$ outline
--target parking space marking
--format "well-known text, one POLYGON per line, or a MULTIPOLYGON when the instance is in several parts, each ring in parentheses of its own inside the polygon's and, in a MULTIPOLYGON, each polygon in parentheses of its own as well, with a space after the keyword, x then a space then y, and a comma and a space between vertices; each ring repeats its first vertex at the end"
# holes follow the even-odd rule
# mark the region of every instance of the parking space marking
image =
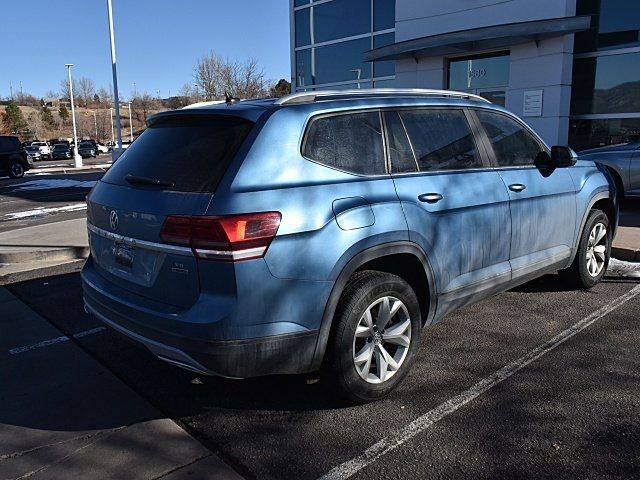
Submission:
POLYGON ((536 360, 543 356, 622 305, 640 294, 640 285, 637 285, 627 293, 617 298, 516 360, 508 364, 461 393, 421 416, 394 434, 381 440, 370 447, 359 456, 335 467, 319 479, 321 480, 336 480, 349 478, 384 455, 401 446, 406 442, 490 389, 496 386, 536 360))
MULTIPOLYGON (((11 355, 19 354, 36 349, 68 341, 70 340, 70 336, 62 336, 58 337, 39 342, 31 345, 18 347, 11 349, 7 352, 11 355)), ((105 326, 95 327, 95 328, 83 331, 72 335, 73 338, 80 338, 97 333, 107 330, 105 326)))

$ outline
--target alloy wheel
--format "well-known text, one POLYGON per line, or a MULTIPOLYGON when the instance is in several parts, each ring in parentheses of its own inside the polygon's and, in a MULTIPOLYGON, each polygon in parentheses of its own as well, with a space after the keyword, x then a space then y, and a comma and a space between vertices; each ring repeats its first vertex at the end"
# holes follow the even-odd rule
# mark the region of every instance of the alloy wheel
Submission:
POLYGON ((17 178, 22 176, 24 172, 24 168, 23 167, 20 163, 16 162, 11 165, 11 173, 17 178))
POLYGON ((587 246, 586 259, 586 265, 589 275, 596 278, 602 271, 605 265, 608 236, 606 228, 603 223, 597 223, 592 229, 589 235, 587 246))
POLYGON ((386 296, 376 300, 365 310, 357 325, 353 342, 353 359, 356 370, 360 377, 369 383, 378 384, 386 381, 398 372, 407 357, 411 340, 411 322, 407 308, 401 300, 391 296, 386 296))

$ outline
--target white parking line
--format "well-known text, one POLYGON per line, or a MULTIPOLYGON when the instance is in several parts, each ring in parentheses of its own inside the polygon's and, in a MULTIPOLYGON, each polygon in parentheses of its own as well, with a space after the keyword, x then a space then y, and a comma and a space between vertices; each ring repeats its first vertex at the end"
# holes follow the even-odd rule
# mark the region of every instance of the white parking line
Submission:
POLYGON ((29 218, 34 217, 38 217, 61 213, 86 210, 87 206, 85 202, 80 203, 70 204, 57 207, 45 207, 24 211, 5 214, 3 218, 5 220, 12 220, 29 218))
POLYGON ((461 393, 421 416, 389 437, 383 439, 370 447, 359 456, 342 464, 337 466, 321 477, 320 480, 330 480, 347 479, 378 459, 382 456, 399 447, 406 442, 490 389, 507 379, 526 366, 549 352, 636 296, 640 294, 640 284, 627 293, 615 299, 609 303, 518 359, 508 364, 461 393))
MULTIPOLYGON (((18 347, 8 350, 9 355, 13 355, 40 348, 71 340, 69 336, 61 336, 54 338, 50 339, 34 344, 26 346, 18 347)), ((93 334, 101 332, 106 330, 105 326, 100 326, 95 328, 83 331, 72 335, 73 338, 81 338, 93 334)))

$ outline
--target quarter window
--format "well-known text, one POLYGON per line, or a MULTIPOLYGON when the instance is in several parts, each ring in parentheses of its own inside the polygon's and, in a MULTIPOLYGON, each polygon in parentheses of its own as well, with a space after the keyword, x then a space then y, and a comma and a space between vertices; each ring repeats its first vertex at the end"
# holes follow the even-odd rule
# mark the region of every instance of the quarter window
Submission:
POLYGON ((311 123, 303 149, 303 155, 309 159, 330 167, 356 174, 368 175, 385 174, 382 136, 379 112, 354 113, 318 118, 311 123))
MULTIPOLYGON (((461 169, 478 168, 483 167, 470 127, 462 110, 448 110, 427 109, 421 110, 398 111, 401 127, 405 130, 409 138, 417 166, 420 171, 453 170, 461 169)), ((397 171, 401 171, 409 165, 406 159, 407 152, 399 147, 397 155, 392 153, 392 157, 402 159, 397 171)))
POLYGON ((544 152, 539 142, 517 122, 507 116, 485 111, 476 111, 478 117, 489 139, 493 149, 498 166, 521 166, 534 165, 538 156, 544 152))

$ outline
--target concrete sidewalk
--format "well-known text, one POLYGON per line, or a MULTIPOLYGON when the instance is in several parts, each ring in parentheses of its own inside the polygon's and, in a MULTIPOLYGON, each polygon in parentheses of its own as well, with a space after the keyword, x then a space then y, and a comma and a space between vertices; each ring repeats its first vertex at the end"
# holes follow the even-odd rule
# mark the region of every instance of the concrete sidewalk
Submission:
MULTIPOLYGON (((0 478, 66 479, 73 478, 99 478, 103 479, 140 478, 155 479, 160 477, 175 480, 184 478, 241 479, 239 475, 174 422, 168 419, 86 353, 71 340, 5 289, 0 287, 0 379, 0 478)), ((104 335, 104 328, 97 328, 83 335, 104 335)))
POLYGON ((85 218, 76 219, 38 225, 8 231, 0 233, 0 277, 13 273, 27 271, 86 258, 89 252, 85 218))
POLYGON ((612 246, 612 256, 621 260, 633 262, 640 262, 640 227, 619 227, 612 246))

